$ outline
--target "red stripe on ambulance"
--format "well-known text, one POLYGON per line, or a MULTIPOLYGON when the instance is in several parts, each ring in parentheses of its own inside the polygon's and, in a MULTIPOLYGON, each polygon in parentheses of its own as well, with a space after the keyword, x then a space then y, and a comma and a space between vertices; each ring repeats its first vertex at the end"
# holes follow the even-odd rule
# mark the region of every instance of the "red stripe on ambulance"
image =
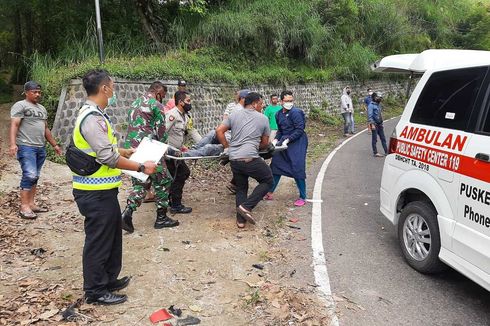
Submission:
MULTIPOLYGON (((480 161, 475 158, 441 150, 426 146, 398 139, 395 153, 411 158, 424 163, 461 174, 473 178, 486 182, 490 182, 490 164, 480 161)), ((464 142, 467 140, 465 135, 464 140, 461 138, 456 142, 454 141, 451 146, 464 146, 464 142), (460 145, 459 141, 463 141, 463 145, 460 145)))

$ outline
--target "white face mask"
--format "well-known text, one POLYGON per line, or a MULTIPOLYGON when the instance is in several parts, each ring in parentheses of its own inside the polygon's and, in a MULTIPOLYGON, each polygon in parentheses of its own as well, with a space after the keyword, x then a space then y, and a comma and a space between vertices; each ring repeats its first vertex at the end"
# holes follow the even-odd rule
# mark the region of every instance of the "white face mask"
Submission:
POLYGON ((294 104, 293 102, 287 102, 283 104, 284 109, 289 110, 291 110, 294 104))

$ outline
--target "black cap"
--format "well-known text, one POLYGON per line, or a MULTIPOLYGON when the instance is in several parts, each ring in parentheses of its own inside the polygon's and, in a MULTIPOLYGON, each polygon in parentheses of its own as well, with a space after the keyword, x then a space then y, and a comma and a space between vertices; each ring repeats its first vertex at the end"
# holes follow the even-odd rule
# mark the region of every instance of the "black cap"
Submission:
POLYGON ((186 81, 184 80, 179 80, 177 84, 179 86, 186 86, 186 81))
POLYGON ((244 98, 250 94, 252 92, 248 89, 243 89, 239 91, 239 98, 244 98))
POLYGON ((39 90, 41 89, 41 85, 38 83, 34 81, 29 81, 24 84, 24 92, 30 91, 33 90, 39 90))

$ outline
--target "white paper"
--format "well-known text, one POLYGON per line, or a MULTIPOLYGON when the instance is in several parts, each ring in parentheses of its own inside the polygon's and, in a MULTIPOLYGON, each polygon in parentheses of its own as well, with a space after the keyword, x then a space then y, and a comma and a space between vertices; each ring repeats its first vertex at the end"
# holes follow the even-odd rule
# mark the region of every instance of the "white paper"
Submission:
MULTIPOLYGON (((168 149, 168 145, 158 141, 149 139, 150 138, 144 138, 139 145, 136 150, 129 159, 139 163, 143 163, 147 161, 151 161, 157 163, 159 162, 168 149)), ((141 172, 126 170, 122 170, 122 172, 138 179, 144 182, 147 180, 148 176, 147 174, 141 172)))

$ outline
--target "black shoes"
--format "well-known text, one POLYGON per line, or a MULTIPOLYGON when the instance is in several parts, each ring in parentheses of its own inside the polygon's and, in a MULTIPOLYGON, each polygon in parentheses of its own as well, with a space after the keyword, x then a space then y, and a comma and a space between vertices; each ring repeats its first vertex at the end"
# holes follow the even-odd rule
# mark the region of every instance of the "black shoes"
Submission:
POLYGON ((128 206, 126 206, 126 207, 122 214, 122 229, 128 232, 129 233, 133 233, 134 231, 134 227, 132 221, 132 216, 133 210, 128 206))
POLYGON ((113 292, 121 290, 127 287, 129 284, 131 280, 131 277, 129 276, 125 276, 125 277, 118 279, 117 280, 113 282, 108 284, 107 289, 109 292, 113 292))
POLYGON ((154 226, 155 229, 168 228, 177 226, 181 223, 177 220, 172 219, 166 215, 167 211, 167 208, 157 209, 157 217, 154 226))
POLYGON ((107 292, 107 293, 100 297, 96 298, 87 297, 86 299, 86 303, 88 304, 103 305, 112 305, 124 303, 124 302, 128 300, 126 295, 122 295, 116 294, 109 292, 107 292))
POLYGON ((171 207, 170 208, 170 212, 173 214, 187 214, 192 212, 192 208, 191 207, 187 207, 181 204, 182 205, 171 207))

